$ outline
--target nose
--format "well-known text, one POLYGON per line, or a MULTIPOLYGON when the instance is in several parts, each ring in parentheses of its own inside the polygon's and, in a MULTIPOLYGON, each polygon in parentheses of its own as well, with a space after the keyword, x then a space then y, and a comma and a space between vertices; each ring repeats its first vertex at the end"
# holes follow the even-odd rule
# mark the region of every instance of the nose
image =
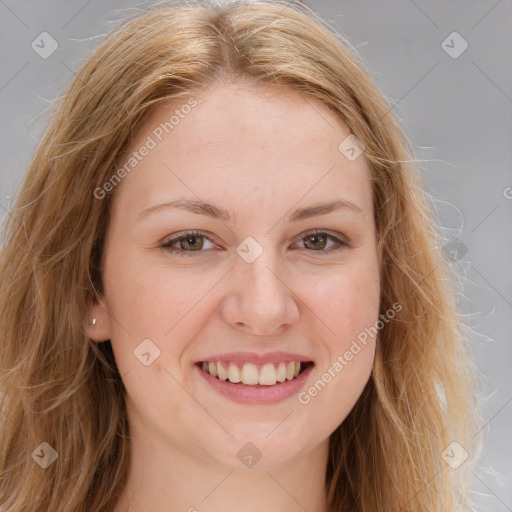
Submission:
POLYGON ((250 334, 259 335, 276 335, 297 322, 299 315, 298 298, 293 290, 293 283, 290 275, 285 273, 276 255, 269 249, 265 249, 261 255, 251 263, 248 263, 241 258, 237 258, 230 276, 229 291, 223 302, 222 313, 224 320, 229 324, 250 334))

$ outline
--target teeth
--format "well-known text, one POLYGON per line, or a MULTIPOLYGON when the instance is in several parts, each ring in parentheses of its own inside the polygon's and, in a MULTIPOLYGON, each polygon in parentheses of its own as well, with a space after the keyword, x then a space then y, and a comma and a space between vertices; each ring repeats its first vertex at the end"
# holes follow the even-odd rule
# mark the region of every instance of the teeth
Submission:
POLYGON ((224 381, 228 380, 233 383, 242 383, 248 385, 265 385, 269 386, 274 385, 278 382, 283 382, 287 380, 291 380, 299 375, 301 367, 301 362, 295 361, 263 364, 259 369, 257 365, 250 363, 245 363, 240 370, 239 365, 232 363, 227 363, 223 366, 221 362, 210 362, 202 362, 202 367, 203 371, 224 381))
POLYGON ((272 385, 276 384, 276 372, 274 364, 270 363, 266 364, 261 368, 259 382, 262 385, 272 385))
POLYGON ((241 374, 242 382, 243 384, 252 385, 257 385, 259 382, 258 372, 258 368, 254 364, 248 363, 243 366, 241 374))
POLYGON ((228 374, 220 362, 218 363, 217 364, 218 378, 223 381, 227 380, 228 376, 228 374))
POLYGON ((291 363, 288 363, 286 371, 286 379, 289 380, 293 379, 293 378, 295 375, 295 363, 293 362, 289 362, 291 363))
POLYGON ((230 365, 228 371, 228 377, 229 381, 233 383, 237 383, 241 382, 241 372, 237 365, 231 364, 230 365))
POLYGON ((218 376, 217 365, 213 362, 209 362, 208 365, 208 370, 210 374, 214 377, 216 377, 218 376))
POLYGON ((280 362, 278 368, 278 370, 276 376, 276 380, 279 382, 284 382, 286 379, 286 364, 282 362, 280 362))

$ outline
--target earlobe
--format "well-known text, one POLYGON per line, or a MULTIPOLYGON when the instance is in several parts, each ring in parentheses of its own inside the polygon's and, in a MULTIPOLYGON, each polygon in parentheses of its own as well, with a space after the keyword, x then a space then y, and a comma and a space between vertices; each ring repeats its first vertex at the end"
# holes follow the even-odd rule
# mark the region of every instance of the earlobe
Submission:
POLYGON ((110 318, 106 309, 102 304, 96 303, 90 306, 87 318, 86 319, 86 332, 88 337, 92 340, 98 342, 102 342, 110 339, 110 318))

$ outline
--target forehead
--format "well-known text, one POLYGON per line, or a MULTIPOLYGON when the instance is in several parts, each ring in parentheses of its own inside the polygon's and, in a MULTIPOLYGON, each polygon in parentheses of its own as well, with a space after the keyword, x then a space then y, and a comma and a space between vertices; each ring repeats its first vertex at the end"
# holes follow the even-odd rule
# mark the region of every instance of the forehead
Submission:
POLYGON ((151 147, 123 180, 118 191, 120 202, 141 209, 151 203, 186 196, 214 203, 231 200, 234 206, 242 197, 258 203, 261 208, 272 206, 277 199, 290 207, 302 200, 315 201, 341 197, 359 204, 364 209, 371 208, 371 189, 368 170, 363 156, 351 162, 340 150, 339 145, 351 133, 342 120, 324 104, 310 96, 288 87, 230 85, 213 87, 203 91, 164 101, 146 118, 120 162, 124 163, 144 146, 151 147))

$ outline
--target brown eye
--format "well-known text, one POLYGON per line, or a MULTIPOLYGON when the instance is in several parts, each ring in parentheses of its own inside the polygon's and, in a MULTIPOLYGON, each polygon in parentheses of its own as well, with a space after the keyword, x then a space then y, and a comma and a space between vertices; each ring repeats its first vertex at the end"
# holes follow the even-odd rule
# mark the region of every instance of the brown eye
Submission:
POLYGON ((191 231, 171 239, 161 245, 161 248, 178 255, 183 256, 194 256, 194 253, 199 253, 204 252, 205 242, 206 239, 213 247, 213 244, 209 237, 199 232, 191 231))
POLYGON ((306 247, 312 249, 320 249, 320 250, 324 249, 327 243, 327 241, 328 237, 324 234, 313 234, 303 238, 309 243, 305 243, 306 247))
POLYGON ((203 245, 202 237, 195 235, 189 235, 191 236, 186 236, 179 239, 180 243, 180 248, 186 250, 200 250, 203 245))
POLYGON ((349 246, 348 243, 335 236, 323 231, 314 231, 305 235, 301 240, 304 244, 305 248, 309 250, 309 252, 317 252, 320 254, 327 254, 349 246), (334 241, 334 245, 328 247, 329 241, 334 241))

